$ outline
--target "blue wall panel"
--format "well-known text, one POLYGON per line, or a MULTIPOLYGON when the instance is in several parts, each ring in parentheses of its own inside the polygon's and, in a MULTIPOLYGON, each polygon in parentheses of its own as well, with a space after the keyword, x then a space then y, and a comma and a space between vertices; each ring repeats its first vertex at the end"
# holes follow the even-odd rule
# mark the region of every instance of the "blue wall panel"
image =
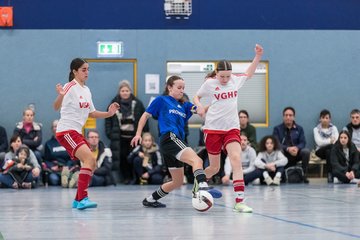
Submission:
MULTIPOLYGON (((101 40, 124 40, 125 51, 124 58, 136 58, 138 62, 138 95, 146 106, 152 95, 146 95, 144 79, 146 73, 161 74, 161 89, 165 82, 166 60, 217 60, 221 59, 240 60, 251 60, 254 55, 254 44, 259 43, 265 47, 264 60, 268 60, 270 68, 269 83, 269 104, 270 124, 269 128, 258 128, 258 138, 271 133, 274 126, 282 121, 282 110, 285 106, 292 105, 298 110, 296 119, 305 129, 309 148, 313 146, 312 128, 317 124, 319 111, 323 108, 328 108, 333 114, 333 121, 340 129, 348 122, 351 109, 360 107, 359 83, 360 75, 358 68, 360 61, 360 31, 354 31, 252 30, 13 30, 9 31, 0 31, 0 82, 1 86, 0 95, 0 125, 6 126, 9 136, 17 121, 21 120, 23 108, 29 103, 35 103, 37 108, 36 119, 44 124, 44 139, 50 138, 50 122, 60 115, 52 109, 52 102, 56 96, 55 84, 59 82, 67 82, 70 61, 75 57, 96 58, 96 41, 101 40)), ((95 106, 106 106, 110 98, 115 95, 116 90, 112 87, 108 89, 109 98, 96 100, 95 106)), ((199 130, 192 130, 190 139, 192 146, 196 144, 199 130)), ((89 81, 96 81, 98 77, 90 72, 89 81)), ((93 95, 97 95, 97 90, 92 88, 93 95)))

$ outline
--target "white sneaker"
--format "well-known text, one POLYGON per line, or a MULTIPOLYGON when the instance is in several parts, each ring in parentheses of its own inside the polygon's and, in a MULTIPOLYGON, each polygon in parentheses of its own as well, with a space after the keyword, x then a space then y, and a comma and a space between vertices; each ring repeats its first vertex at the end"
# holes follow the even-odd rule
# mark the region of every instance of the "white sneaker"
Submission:
POLYGON ((360 180, 356 178, 353 179, 349 182, 352 184, 358 184, 360 180))
POLYGON ((260 179, 261 178, 257 178, 251 182, 253 186, 254 185, 260 185, 261 184, 260 179))
POLYGON ((281 181, 281 178, 279 177, 274 177, 273 182, 273 184, 279 186, 281 181))
POLYGON ((271 185, 273 183, 273 179, 269 176, 264 179, 264 180, 267 185, 271 185))
POLYGON ((336 177, 333 178, 333 183, 336 184, 340 184, 343 182, 339 181, 340 180, 336 177))

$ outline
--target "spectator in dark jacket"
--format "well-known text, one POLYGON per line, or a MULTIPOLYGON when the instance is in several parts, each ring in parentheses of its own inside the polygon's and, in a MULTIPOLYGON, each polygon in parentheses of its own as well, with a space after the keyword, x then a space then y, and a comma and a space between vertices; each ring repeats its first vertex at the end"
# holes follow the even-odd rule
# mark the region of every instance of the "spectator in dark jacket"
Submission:
POLYGON ((354 143, 360 153, 360 110, 358 109, 353 109, 350 114, 350 120, 351 122, 344 127, 343 130, 347 130, 349 132, 351 139, 352 142, 354 143))
POLYGON ((348 131, 344 130, 340 132, 338 140, 334 145, 331 150, 330 155, 330 159, 332 166, 332 170, 334 178, 334 183, 359 183, 360 173, 359 153, 355 144, 351 141, 351 137, 348 131))
MULTIPOLYGON (((105 119, 105 129, 107 137, 111 140, 110 146, 113 156, 113 170, 118 171, 120 179, 116 181, 122 181, 127 185, 133 178, 133 168, 127 160, 127 157, 132 150, 130 143, 135 134, 138 124, 138 122, 145 109, 142 102, 132 94, 132 90, 129 81, 125 80, 120 81, 117 95, 112 99, 111 103, 116 102, 121 106, 114 116, 105 119)), ((148 131, 148 126, 146 125, 143 131, 148 131)))
POLYGON ((42 165, 44 174, 43 178, 45 185, 49 182, 49 185, 60 185, 61 173, 64 166, 70 167, 74 165, 74 161, 72 161, 69 155, 64 147, 59 143, 55 137, 58 120, 54 120, 52 123, 52 128, 53 136, 46 142, 44 146, 45 150, 44 157, 44 161, 42 165))
POLYGON ((23 115, 23 121, 17 123, 15 128, 14 130, 14 134, 18 134, 21 138, 23 144, 27 145, 34 153, 40 165, 42 161, 42 144, 41 146, 42 140, 42 124, 40 123, 34 122, 34 119, 35 113, 33 109, 29 107, 28 107, 24 110, 23 115))
POLYGON ((96 159, 96 167, 91 180, 90 186, 106 186, 114 183, 111 172, 112 164, 112 154, 110 149, 105 147, 104 143, 99 139, 99 135, 98 130, 92 129, 87 131, 87 140, 91 150, 93 154, 96 159))
POLYGON ((304 174, 304 183, 309 183, 309 182, 306 176, 310 157, 310 150, 306 148, 306 141, 303 128, 299 125, 295 123, 295 109, 292 107, 286 107, 283 111, 283 123, 275 127, 273 131, 273 135, 278 139, 281 145, 282 150, 284 154, 288 160, 288 163, 285 167, 285 169, 291 166, 296 166, 297 162, 302 161, 302 166, 304 174))
POLYGON ((8 150, 8 141, 6 131, 4 127, 0 126, 0 169, 2 168, 4 163, 4 159, 5 155, 8 150))
POLYGON ((14 183, 12 184, 12 188, 16 189, 21 188, 30 189, 32 185, 31 182, 27 182, 27 176, 32 173, 31 172, 34 167, 31 163, 30 156, 30 151, 28 147, 27 146, 23 146, 18 149, 15 160, 13 158, 14 164, 8 171, 8 174, 14 179, 14 183))
POLYGON ((134 183, 147 184, 162 184, 166 170, 163 166, 163 161, 158 147, 154 141, 153 136, 147 132, 142 135, 142 140, 141 145, 137 146, 130 154, 128 157, 128 161, 132 163, 134 167, 135 175, 135 179, 134 183))
MULTIPOLYGON (((0 174, 0 183, 3 187, 7 187, 12 188, 13 186, 14 180, 11 175, 7 174, 8 169, 12 166, 14 162, 15 161, 12 160, 16 158, 16 154, 20 147, 27 146, 22 144, 20 136, 18 134, 14 134, 10 139, 10 151, 6 153, 4 163, 5 161, 3 168, 4 172, 0 174)), ((38 162, 34 153, 30 150, 30 155, 29 159, 31 164, 34 166, 30 175, 29 173, 24 181, 25 182, 27 182, 32 183, 32 187, 36 187, 38 182, 39 177, 41 172, 41 168, 38 162)))

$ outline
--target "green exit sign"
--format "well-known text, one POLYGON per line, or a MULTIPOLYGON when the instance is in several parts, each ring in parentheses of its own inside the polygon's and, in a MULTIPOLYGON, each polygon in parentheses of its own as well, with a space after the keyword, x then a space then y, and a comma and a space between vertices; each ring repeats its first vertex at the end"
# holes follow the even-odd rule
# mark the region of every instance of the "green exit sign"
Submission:
POLYGON ((98 41, 97 44, 97 56, 100 57, 122 57, 124 52, 123 43, 124 42, 110 41, 98 41))

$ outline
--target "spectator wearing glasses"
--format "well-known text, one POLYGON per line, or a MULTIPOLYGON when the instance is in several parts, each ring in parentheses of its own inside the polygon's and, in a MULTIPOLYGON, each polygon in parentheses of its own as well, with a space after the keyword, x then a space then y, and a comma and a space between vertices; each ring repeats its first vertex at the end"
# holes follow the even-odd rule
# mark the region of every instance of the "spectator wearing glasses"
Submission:
POLYGON ((91 181, 90 186, 105 186, 110 185, 114 183, 111 173, 112 165, 112 153, 110 149, 106 147, 104 143, 100 140, 98 131, 94 129, 90 129, 87 134, 87 140, 94 158, 96 158, 96 167, 93 174, 91 181))

